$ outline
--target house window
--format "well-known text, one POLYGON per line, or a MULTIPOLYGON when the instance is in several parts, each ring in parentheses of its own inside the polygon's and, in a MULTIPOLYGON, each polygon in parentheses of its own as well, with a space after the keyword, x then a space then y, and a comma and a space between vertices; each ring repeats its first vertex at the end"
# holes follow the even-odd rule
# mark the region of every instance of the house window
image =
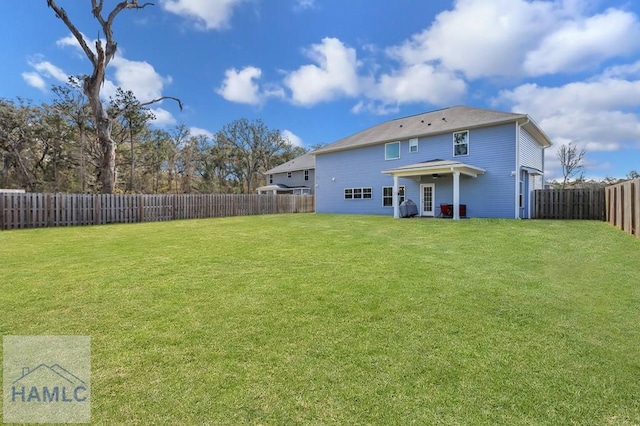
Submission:
POLYGON ((521 181, 519 183, 519 208, 524 208, 524 183, 525 182, 521 181))
POLYGON ((453 133, 453 146, 454 156, 464 156, 468 155, 469 151, 469 131, 464 131, 462 132, 457 132, 453 133))
POLYGON ((287 172, 287 178, 291 178, 292 177, 292 173, 291 172, 287 172))
POLYGON ((389 143, 385 144, 385 160, 390 160, 399 159, 400 157, 400 142, 391 142, 393 143, 389 143))
POLYGON ((416 138, 414 138, 409 140, 409 152, 412 153, 417 153, 418 151, 418 139, 416 138))
POLYGON ((309 180, 309 170, 304 170, 304 180, 307 181, 309 180))
MULTIPOLYGON (((383 207, 393 207, 393 186, 387 187, 382 188, 383 192, 382 195, 383 207)), ((405 186, 399 186, 398 197, 398 204, 402 203, 405 199, 405 186)))
POLYGON ((368 187, 363 188, 344 188, 344 199, 372 199, 372 188, 368 187))
POLYGON ((270 174, 269 177, 269 184, 273 184, 273 175, 270 174))

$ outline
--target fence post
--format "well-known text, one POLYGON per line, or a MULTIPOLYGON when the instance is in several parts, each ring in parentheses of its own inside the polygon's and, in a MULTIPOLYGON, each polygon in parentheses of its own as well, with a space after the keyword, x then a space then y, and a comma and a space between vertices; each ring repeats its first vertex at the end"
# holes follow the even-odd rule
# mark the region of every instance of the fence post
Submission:
POLYGON ((171 220, 175 220, 176 216, 177 202, 177 196, 178 195, 174 194, 173 195, 171 198, 172 202, 171 209, 171 220))
POLYGON ((4 211, 5 199, 5 195, 4 193, 0 193, 0 230, 5 229, 5 216, 4 211))
POLYGON ((637 237, 640 237, 640 180, 634 180, 632 183, 631 191, 633 191, 633 206, 631 214, 632 214, 633 218, 634 235, 637 237))

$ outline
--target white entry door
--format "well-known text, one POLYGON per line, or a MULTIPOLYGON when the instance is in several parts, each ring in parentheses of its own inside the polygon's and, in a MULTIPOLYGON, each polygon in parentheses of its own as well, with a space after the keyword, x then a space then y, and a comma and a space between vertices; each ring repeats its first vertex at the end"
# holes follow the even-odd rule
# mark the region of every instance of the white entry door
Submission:
POLYGON ((420 212, 421 216, 434 216, 434 204, 435 188, 435 184, 431 183, 429 184, 422 184, 420 187, 421 196, 420 205, 420 212))

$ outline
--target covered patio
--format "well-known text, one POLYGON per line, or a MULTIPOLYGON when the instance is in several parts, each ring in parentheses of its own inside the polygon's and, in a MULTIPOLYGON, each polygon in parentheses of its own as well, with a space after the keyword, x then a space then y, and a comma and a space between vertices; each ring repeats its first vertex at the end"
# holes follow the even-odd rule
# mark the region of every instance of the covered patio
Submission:
POLYGON ((312 190, 308 187, 304 186, 289 186, 282 184, 268 184, 270 185, 263 186, 256 188, 257 194, 290 194, 297 195, 310 194, 312 190))
MULTIPOLYGON (((393 218, 399 218, 400 212, 398 200, 399 186, 399 178, 420 179, 424 176, 430 176, 453 175, 453 220, 460 220, 460 176, 465 175, 474 178, 481 174, 485 173, 484 169, 460 162, 440 159, 411 164, 383 171, 381 173, 393 176, 393 218)), ((433 200, 433 193, 430 199, 433 200)), ((435 210, 435 205, 431 207, 435 210)))

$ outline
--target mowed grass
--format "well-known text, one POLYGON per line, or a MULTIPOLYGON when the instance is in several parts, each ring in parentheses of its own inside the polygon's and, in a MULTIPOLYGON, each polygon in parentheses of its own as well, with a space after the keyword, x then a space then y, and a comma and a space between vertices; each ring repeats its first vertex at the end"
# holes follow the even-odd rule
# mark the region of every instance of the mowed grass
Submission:
POLYGON ((640 425, 640 241, 601 222, 485 220, 394 220, 388 217, 299 214, 0 232, 0 335, 90 335, 92 340, 92 421, 97 424, 389 424, 640 425))

